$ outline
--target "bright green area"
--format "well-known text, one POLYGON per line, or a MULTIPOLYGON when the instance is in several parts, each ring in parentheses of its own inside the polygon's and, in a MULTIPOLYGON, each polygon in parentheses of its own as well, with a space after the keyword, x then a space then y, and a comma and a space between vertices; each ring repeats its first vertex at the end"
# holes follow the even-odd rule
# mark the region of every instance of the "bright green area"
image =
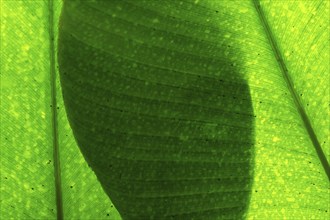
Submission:
POLYGON ((25 1, 1 1, 1 120, 0 124, 1 128, 1 208, 0 219, 35 218, 56 218, 56 212, 52 155, 51 116, 49 81, 49 56, 48 27, 47 18, 48 14, 47 7, 47 2, 37 1, 32 3, 25 1))
POLYGON ((330 60, 329 53, 329 40, 330 36, 329 27, 329 10, 329 1, 289 1, 285 6, 279 1, 266 1, 262 4, 279 46, 282 52, 284 60, 294 83, 297 93, 300 97, 302 104, 310 119, 318 139, 326 156, 328 161, 330 161, 330 137, 329 133, 330 119, 329 102, 330 98, 329 77, 329 64, 330 60))
MULTIPOLYGON (((61 164, 64 219, 118 219, 118 214, 108 197, 104 193, 94 174, 89 168, 76 145, 72 132, 68 124, 63 104, 59 82, 57 82, 58 103, 56 107, 51 106, 50 72, 49 55, 49 28, 48 11, 49 5, 48 1, 1 1, 1 131, 1 168, 0 219, 56 219, 56 211, 54 173, 51 116, 51 109, 54 108, 58 114, 59 140, 61 164)), ((61 6, 61 1, 53 1, 55 22, 58 22, 61 6)), ((54 30, 57 36, 57 23, 54 30)))
MULTIPOLYGON (((191 7, 200 7, 190 11, 181 6, 179 1, 171 7, 171 11, 148 4, 142 5, 163 15, 180 16, 183 20, 201 24, 196 26, 196 33, 200 33, 199 27, 204 27, 206 35, 192 35, 193 39, 208 38, 211 42, 229 46, 223 55, 238 65, 237 71, 248 80, 255 114, 255 149, 254 182, 248 214, 248 219, 328 219, 330 215, 330 185, 291 97, 252 1, 191 1, 191 7), (217 24, 226 31, 222 38, 216 40, 208 26, 215 28, 217 24), (203 13, 215 13, 212 19, 198 20, 203 13)), ((20 219, 29 218, 52 219, 56 218, 51 117, 50 94, 48 16, 48 1, 15 1, 3 0, 1 4, 1 92, 1 96, 0 183, 0 219, 20 219)), ((325 153, 329 161, 329 21, 329 1, 268 1, 261 4, 282 53, 287 68, 302 102, 325 153)), ((111 202, 103 191, 95 176, 84 160, 76 144, 66 118, 60 90, 58 86, 58 112, 59 140, 61 160, 64 215, 66 219, 120 219, 117 211, 111 206, 111 202)), ((61 3, 55 1, 55 17, 58 18, 61 3)), ((125 19, 129 12, 124 10, 114 16, 125 19)), ((208 48, 195 48, 193 53, 207 52, 208 48)), ((145 15, 139 22, 144 22, 147 27, 149 18, 145 15)), ((171 21, 155 19, 156 23, 161 21, 163 25, 171 21)), ((210 52, 202 55, 210 56, 214 48, 210 47, 210 52)))

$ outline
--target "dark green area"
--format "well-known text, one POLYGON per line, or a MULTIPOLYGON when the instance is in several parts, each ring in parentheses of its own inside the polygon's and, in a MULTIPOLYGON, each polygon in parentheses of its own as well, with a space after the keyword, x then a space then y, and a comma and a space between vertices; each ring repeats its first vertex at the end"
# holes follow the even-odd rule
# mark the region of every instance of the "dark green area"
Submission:
POLYGON ((253 177, 254 133, 254 117, 248 84, 238 70, 240 64, 230 56, 240 54, 239 48, 223 42, 225 30, 211 21, 217 12, 195 4, 191 1, 179 3, 171 1, 152 1, 152 11, 144 1, 65 1, 60 23, 59 44, 59 64, 63 96, 69 121, 79 146, 85 158, 98 177, 104 189, 124 219, 203 219, 242 218, 248 206, 253 177), (184 15, 190 14, 194 15, 188 20, 184 15))

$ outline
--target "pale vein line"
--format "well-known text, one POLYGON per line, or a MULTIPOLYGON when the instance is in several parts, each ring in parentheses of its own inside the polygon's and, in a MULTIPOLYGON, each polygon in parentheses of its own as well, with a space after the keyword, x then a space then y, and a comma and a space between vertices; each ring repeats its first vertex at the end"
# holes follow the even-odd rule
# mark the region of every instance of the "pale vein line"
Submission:
POLYGON ((48 0, 49 9, 49 50, 50 66, 51 100, 51 109, 52 117, 51 115, 52 126, 53 148, 54 167, 55 185, 56 195, 57 217, 58 220, 63 220, 63 209, 62 194, 61 182, 60 159, 59 151, 58 136, 57 113, 56 107, 57 109, 56 94, 56 80, 55 57, 55 46, 54 37, 55 39, 54 30, 54 13, 53 0, 48 0))

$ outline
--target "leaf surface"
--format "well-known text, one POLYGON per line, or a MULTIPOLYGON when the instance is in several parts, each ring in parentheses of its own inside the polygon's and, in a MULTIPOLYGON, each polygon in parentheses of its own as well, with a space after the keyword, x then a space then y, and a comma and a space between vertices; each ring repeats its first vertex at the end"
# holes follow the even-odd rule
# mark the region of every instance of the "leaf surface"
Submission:
POLYGON ((58 219, 56 196, 53 139, 52 112, 57 110, 58 136, 58 145, 60 150, 62 203, 65 219, 118 219, 119 215, 108 198, 104 193, 95 176, 86 163, 77 147, 67 120, 62 99, 59 81, 56 80, 57 106, 52 106, 50 56, 50 25, 54 28, 55 40, 57 37, 57 29, 60 11, 62 5, 61 1, 1 1, 1 115, 1 140, 0 149, 1 175, 0 184, 1 190, 0 219, 58 219), (50 24, 50 8, 53 8, 54 24, 50 24))
POLYGON ((213 21, 217 13, 206 11, 188 24, 185 16, 175 15, 172 19, 168 16, 177 5, 197 15, 202 8, 190 3, 170 3, 152 2, 153 9, 145 8, 146 2, 117 2, 101 1, 95 2, 65 2, 61 19, 59 42, 59 61, 62 89, 69 120, 82 153, 96 174, 103 187, 124 219, 161 219, 242 218, 248 206, 252 183, 254 134, 254 118, 249 90, 247 83, 237 70, 238 61, 231 60, 230 52, 239 49, 229 49, 229 41, 224 38, 228 31, 213 21), (209 25, 202 24, 209 19, 209 25), (222 43, 218 43, 218 39, 224 39, 222 43))
MULTIPOLYGON (((233 166, 237 179, 242 172, 253 177, 251 181, 236 181, 218 184, 206 183, 198 190, 210 189, 223 193, 227 187, 237 187, 247 194, 231 194, 241 199, 240 207, 249 207, 236 218, 246 215, 248 219, 329 219, 330 187, 326 172, 329 167, 323 166, 314 146, 316 141, 329 162, 329 1, 261 1, 260 5, 265 21, 261 17, 257 9, 259 2, 241 1, 155 1, 147 4, 142 1, 113 1, 110 8, 107 1, 68 1, 66 19, 72 21, 78 20, 82 23, 67 22, 62 28, 72 32, 72 42, 76 44, 66 45, 66 55, 75 54, 74 59, 61 61, 71 72, 91 73, 83 78, 81 89, 91 89, 87 92, 71 93, 71 101, 66 101, 67 112, 80 147, 85 143, 101 143, 109 134, 107 130, 97 130, 99 135, 78 135, 80 127, 94 128, 85 124, 73 124, 73 116, 82 117, 87 110, 90 116, 97 112, 100 119, 106 107, 115 105, 124 111, 134 110, 136 115, 128 120, 124 113, 108 114, 114 128, 163 135, 167 132, 177 137, 176 141, 187 142, 195 135, 215 140, 229 138, 230 144, 248 140, 253 144, 247 157, 241 156, 245 151, 240 150, 210 151, 207 155, 217 155, 225 152, 234 157, 225 157, 225 162, 237 162, 243 159, 246 170, 238 170, 239 166, 233 166), (191 132, 197 125, 177 127, 167 122, 142 124, 137 115, 143 112, 155 116, 158 120, 167 115, 179 118, 187 116, 187 120, 202 118, 218 125, 204 124, 201 131, 191 132), (118 73, 131 73, 133 78, 142 77, 147 84, 117 74, 110 87, 96 88, 108 91, 110 88, 131 95, 118 99, 95 96, 94 85, 107 85, 106 79, 99 75, 110 70, 122 70, 118 73), (142 105, 137 100, 138 96, 164 102, 172 98, 172 105, 142 105), (238 117, 215 114, 213 108, 229 110, 229 115, 237 111, 239 116, 253 114, 246 123, 238 117), (230 128, 244 124, 245 128, 238 133, 218 128, 227 123, 230 128), (113 54, 101 56, 93 56, 98 52, 111 50, 113 54), (94 46, 88 51, 74 45, 94 46), (186 101, 185 108, 179 108, 176 102, 186 101), (170 87, 166 90, 163 85, 155 84, 159 80, 170 87), (87 96, 89 101, 73 103, 87 96), (120 61, 117 66, 107 59, 120 61), (72 113, 79 103, 79 113, 72 113), (111 35, 113 41, 102 41, 111 35), (125 115, 126 120, 120 120, 120 114, 125 115), (300 107, 307 116, 302 118, 300 107), (204 107, 187 108, 198 104, 204 107), (310 124, 310 128, 306 127, 306 117, 310 124), (189 86, 189 93, 182 89, 189 86), (103 31, 107 28, 112 28, 110 32, 103 31), (225 97, 217 100, 218 94, 225 97), (315 135, 313 140, 310 129, 315 135), (94 78, 93 73, 100 73, 94 78), (128 122, 135 126, 128 127, 128 122)), ((56 218, 57 212, 53 149, 54 129, 51 122, 55 109, 58 126, 58 144, 60 152, 62 202, 65 218, 104 219, 121 219, 76 146, 65 113, 58 80, 56 81, 57 97, 52 96, 50 74, 51 70, 50 47, 51 37, 57 37, 57 23, 61 5, 58 1, 51 2, 54 10, 49 12, 50 5, 48 1, 1 1, 1 218, 56 218), (50 22, 49 16, 54 16, 54 36, 49 35, 50 22), (55 97, 57 101, 57 106, 51 106, 55 97)), ((140 197, 126 201, 111 198, 120 212, 125 214, 123 207, 138 207, 152 214, 154 207, 140 197)), ((114 155, 144 158, 148 155, 165 160, 172 159, 176 156, 165 149, 171 144, 162 146, 162 154, 157 156, 157 149, 151 154, 142 148, 140 154, 117 150, 114 155)), ((181 161, 195 157, 212 161, 215 157, 185 152, 178 157, 181 161)), ((103 162, 100 158, 86 158, 105 186, 102 173, 92 163, 103 162)), ((130 142, 127 137, 116 134, 113 145, 128 146, 130 142)), ((230 211, 202 213, 207 217, 234 217, 230 211)), ((201 167, 216 169, 204 164, 181 175, 201 173, 207 174, 201 167)), ((158 207, 158 211, 179 210, 183 207, 182 202, 180 206, 158 207)), ((218 196, 211 199, 223 208, 225 203, 218 196)), ((170 142, 158 137, 153 140, 158 145, 170 142)), ((179 146, 219 146, 219 143, 205 145, 189 144, 179 146)), ((226 167, 219 172, 222 177, 231 169, 226 167)), ((67 89, 63 99, 70 95, 70 84, 66 84, 67 89)), ((98 121, 98 126, 106 128, 105 121, 98 121)), ((204 208, 197 203, 191 209, 204 208)), ((165 187, 148 190, 154 193, 165 187)), ((135 139, 137 143, 154 143, 135 139)), ((121 181, 126 181, 128 176, 121 176, 121 181)), ((186 184, 192 189, 198 185, 186 184)), ((167 176, 174 175, 168 171, 167 176)))

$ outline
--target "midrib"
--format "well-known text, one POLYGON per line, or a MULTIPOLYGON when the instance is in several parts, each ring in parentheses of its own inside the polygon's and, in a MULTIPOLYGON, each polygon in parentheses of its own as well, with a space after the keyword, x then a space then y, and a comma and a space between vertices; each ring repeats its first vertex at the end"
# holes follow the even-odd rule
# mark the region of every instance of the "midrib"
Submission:
POLYGON ((55 57, 55 45, 54 41, 55 37, 54 32, 54 13, 53 0, 48 0, 49 25, 49 51, 50 65, 51 99, 51 118, 52 126, 53 148, 54 174, 55 180, 56 201, 57 217, 58 220, 63 220, 63 207, 62 198, 61 179, 59 150, 58 137, 57 113, 56 88, 56 80, 55 57))
POLYGON ((330 169, 329 164, 322 149, 319 141, 318 140, 314 130, 302 104, 300 99, 297 93, 294 88, 292 80, 288 72, 288 70, 285 64, 278 46, 273 34, 269 26, 268 22, 260 5, 259 0, 253 0, 256 9, 263 27, 273 51, 275 57, 281 70, 283 76, 287 84, 290 93, 293 98, 295 105, 300 116, 302 120, 306 130, 312 142, 318 156, 326 174, 330 181, 330 169))

